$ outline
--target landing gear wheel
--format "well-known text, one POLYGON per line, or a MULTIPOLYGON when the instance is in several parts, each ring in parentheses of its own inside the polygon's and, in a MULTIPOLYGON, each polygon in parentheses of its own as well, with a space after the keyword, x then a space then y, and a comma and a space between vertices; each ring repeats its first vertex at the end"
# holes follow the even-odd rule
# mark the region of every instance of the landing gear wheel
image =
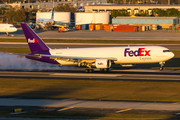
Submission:
POLYGON ((105 68, 104 71, 104 72, 108 72, 109 70, 109 68, 105 68))
POLYGON ((100 71, 103 72, 108 72, 109 70, 109 68, 101 68, 100 71))
POLYGON ((85 72, 88 73, 89 73, 89 69, 85 69, 85 72))
POLYGON ((160 71, 164 70, 164 67, 160 67, 160 71))
POLYGON ((85 72, 88 73, 93 73, 94 71, 94 69, 85 69, 85 72))
POLYGON ((93 73, 94 71, 94 69, 89 69, 89 73, 93 73))

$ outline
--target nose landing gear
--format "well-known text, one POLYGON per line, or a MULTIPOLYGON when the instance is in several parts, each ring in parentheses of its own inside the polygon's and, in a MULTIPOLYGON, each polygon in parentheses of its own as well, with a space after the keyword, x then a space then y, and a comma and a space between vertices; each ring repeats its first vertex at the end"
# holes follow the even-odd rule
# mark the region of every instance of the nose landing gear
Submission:
POLYGON ((158 63, 162 66, 160 66, 160 71, 164 70, 164 66, 165 62, 160 62, 158 63))

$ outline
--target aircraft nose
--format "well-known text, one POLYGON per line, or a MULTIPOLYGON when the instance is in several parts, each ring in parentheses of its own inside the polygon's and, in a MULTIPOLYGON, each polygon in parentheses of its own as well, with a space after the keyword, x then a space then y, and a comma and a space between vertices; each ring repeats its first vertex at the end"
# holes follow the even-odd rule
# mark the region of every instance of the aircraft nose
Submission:
POLYGON ((17 28, 13 28, 14 32, 17 31, 17 28))
POLYGON ((170 52, 169 57, 172 58, 175 56, 173 52, 170 52))

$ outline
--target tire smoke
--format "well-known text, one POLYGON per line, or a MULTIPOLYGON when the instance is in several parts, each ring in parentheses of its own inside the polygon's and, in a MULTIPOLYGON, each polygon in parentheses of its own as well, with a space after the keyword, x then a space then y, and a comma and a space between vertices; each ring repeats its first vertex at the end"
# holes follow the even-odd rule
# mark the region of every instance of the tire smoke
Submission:
POLYGON ((41 71, 52 70, 56 70, 65 69, 63 70, 70 69, 75 69, 72 67, 64 66, 60 66, 52 64, 36 61, 31 60, 26 58, 23 56, 11 54, 9 54, 6 52, 0 52, 0 70, 13 70, 30 71, 41 71))

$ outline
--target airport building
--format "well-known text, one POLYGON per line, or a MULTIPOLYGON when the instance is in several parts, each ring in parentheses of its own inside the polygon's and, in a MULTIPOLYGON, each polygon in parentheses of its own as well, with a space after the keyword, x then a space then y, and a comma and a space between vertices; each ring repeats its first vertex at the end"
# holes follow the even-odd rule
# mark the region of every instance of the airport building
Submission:
POLYGON ((43 8, 49 9, 51 10, 52 8, 57 6, 59 4, 71 4, 75 7, 85 6, 98 4, 102 4, 107 3, 107 0, 57 0, 57 2, 38 2, 38 1, 34 3, 28 3, 22 2, 24 3, 18 2, 17 2, 9 4, 8 3, 4 4, 0 4, 0 6, 9 5, 13 6, 11 7, 17 7, 15 6, 22 8, 23 8, 40 9, 38 10, 43 9, 45 9, 43 8))
MULTIPOLYGON (((69 12, 54 12, 54 20, 57 22, 65 23, 69 23, 70 25, 71 21, 71 13, 69 12)), ((53 12, 39 12, 39 10, 36 14, 36 21, 40 18, 42 18, 51 19, 52 13, 53 12)))
POLYGON ((155 8, 163 9, 167 10, 166 9, 174 8, 179 10, 180 12, 180 5, 153 5, 155 4, 149 5, 140 5, 136 4, 132 5, 124 4, 101 4, 97 5, 93 5, 83 6, 85 7, 85 11, 88 12, 107 12, 112 10, 125 9, 130 11, 127 11, 131 13, 131 11, 136 12, 134 13, 139 13, 139 11, 151 10, 155 8))
POLYGON ((110 20, 110 14, 108 13, 75 13, 75 23, 76 25, 89 24, 96 24, 100 23, 105 24, 109 24, 110 20))
POLYGON ((113 18, 112 21, 113 24, 125 24, 140 25, 158 25, 162 27, 163 28, 169 28, 171 26, 177 26, 175 25, 179 24, 179 18, 177 17, 115 17, 117 18, 113 18))

